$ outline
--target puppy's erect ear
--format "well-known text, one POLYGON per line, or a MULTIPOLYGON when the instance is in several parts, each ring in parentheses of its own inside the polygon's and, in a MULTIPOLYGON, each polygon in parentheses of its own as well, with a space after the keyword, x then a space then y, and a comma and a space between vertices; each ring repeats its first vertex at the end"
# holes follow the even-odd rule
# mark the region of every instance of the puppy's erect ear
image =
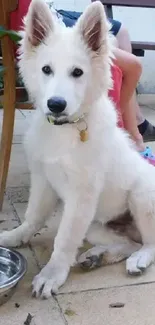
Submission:
POLYGON ((97 1, 92 4, 89 5, 78 21, 76 27, 77 27, 88 46, 91 50, 96 52, 99 51, 104 41, 106 40, 110 26, 106 17, 105 11, 103 6, 100 1, 97 1))
POLYGON ((27 35, 28 40, 32 46, 38 46, 48 35, 50 31, 53 27, 52 16, 50 10, 44 0, 32 0, 31 5, 30 3, 29 9, 24 21, 25 25, 26 37, 27 35))

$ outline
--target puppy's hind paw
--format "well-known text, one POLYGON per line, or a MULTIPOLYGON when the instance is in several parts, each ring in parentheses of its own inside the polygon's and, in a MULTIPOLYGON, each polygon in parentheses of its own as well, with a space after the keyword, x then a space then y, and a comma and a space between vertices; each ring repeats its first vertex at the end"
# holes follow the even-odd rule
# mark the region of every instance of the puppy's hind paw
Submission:
POLYGON ((80 255, 77 262, 80 266, 80 267, 86 271, 88 271, 99 267, 106 264, 106 249, 104 249, 104 247, 97 246, 92 248, 80 255))
POLYGON ((14 231, 7 231, 0 233, 0 246, 11 247, 17 247, 21 246, 22 242, 18 239, 20 238, 17 238, 13 232, 14 231))

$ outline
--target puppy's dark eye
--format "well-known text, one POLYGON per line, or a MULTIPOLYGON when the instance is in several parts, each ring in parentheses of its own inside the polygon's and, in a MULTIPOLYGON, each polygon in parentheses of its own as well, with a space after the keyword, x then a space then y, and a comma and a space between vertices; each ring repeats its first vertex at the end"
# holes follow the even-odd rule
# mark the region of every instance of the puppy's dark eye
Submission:
POLYGON ((83 71, 79 68, 74 68, 74 69, 71 74, 74 78, 78 78, 82 76, 83 75, 83 71))
POLYGON ((42 68, 42 72, 43 70, 44 74, 49 75, 52 73, 53 73, 53 72, 50 66, 49 65, 46 65, 42 68))

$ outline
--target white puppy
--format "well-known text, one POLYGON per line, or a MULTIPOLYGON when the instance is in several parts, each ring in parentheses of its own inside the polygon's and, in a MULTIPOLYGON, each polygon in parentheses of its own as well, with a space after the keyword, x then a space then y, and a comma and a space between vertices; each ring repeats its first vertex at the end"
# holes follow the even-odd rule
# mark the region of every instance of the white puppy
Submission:
MULTIPOLYGON (((126 267, 130 274, 140 273, 144 270, 154 261, 155 253, 155 168, 148 164, 136 151, 125 133, 117 127, 117 120, 114 106, 108 97, 108 90, 112 85, 110 68, 111 44, 108 25, 103 7, 99 1, 89 6, 73 28, 67 28, 58 23, 43 0, 32 0, 25 23, 25 32, 21 47, 20 70, 27 88, 36 108, 36 114, 25 140, 31 176, 31 192, 24 222, 18 229, 0 234, 0 245, 15 246, 28 242, 33 234, 42 228, 48 215, 55 207, 58 196, 64 203, 64 210, 54 245, 54 251, 49 262, 35 278, 33 282, 33 293, 37 296, 41 296, 47 298, 65 282, 71 266, 75 263, 77 251, 87 235, 93 243, 100 244, 82 255, 78 261, 85 267, 93 267, 106 263, 112 263, 128 257, 126 267), (107 229, 118 227, 126 231, 126 225, 118 221, 118 217, 123 215, 129 211, 140 233, 142 245, 113 233, 107 229), (110 240, 115 246, 101 246, 102 242, 97 235, 97 223, 104 239, 110 240), (94 220, 96 225, 90 227, 94 220)), ((134 239, 133 228, 129 228, 128 235, 134 239)), ((131 218, 130 227, 134 225, 131 218)))

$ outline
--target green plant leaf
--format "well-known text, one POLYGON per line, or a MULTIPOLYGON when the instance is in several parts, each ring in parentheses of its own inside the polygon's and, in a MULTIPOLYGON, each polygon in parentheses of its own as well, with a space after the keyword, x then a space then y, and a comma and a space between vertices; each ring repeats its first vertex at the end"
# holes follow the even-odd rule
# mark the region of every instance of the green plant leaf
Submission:
POLYGON ((8 33, 7 34, 11 39, 11 40, 15 42, 18 42, 23 38, 19 35, 20 34, 14 31, 10 30, 6 32, 8 33))
POLYGON ((7 30, 2 26, 0 26, 0 38, 1 38, 7 35, 11 38, 12 41, 17 42, 18 42, 22 39, 20 35, 15 31, 11 30, 7 30))

